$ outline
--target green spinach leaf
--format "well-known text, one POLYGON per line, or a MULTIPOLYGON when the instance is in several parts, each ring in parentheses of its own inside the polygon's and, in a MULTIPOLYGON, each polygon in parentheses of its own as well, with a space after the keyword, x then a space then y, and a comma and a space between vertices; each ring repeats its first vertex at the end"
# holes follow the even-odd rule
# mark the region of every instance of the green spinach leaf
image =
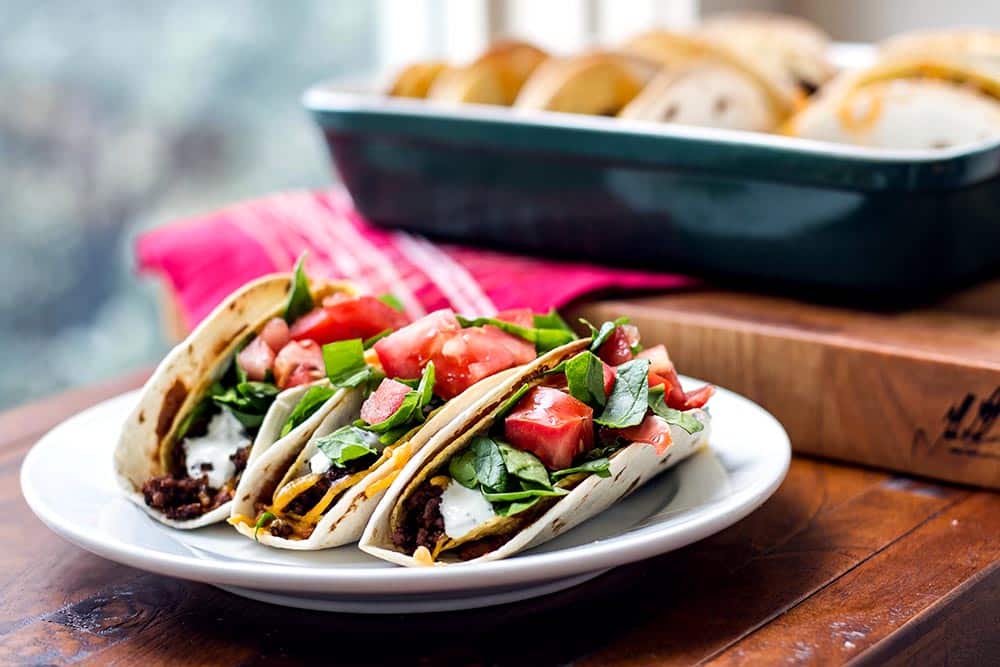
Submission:
POLYGON ((363 347, 365 351, 373 347, 375 343, 391 334, 394 331, 391 329, 385 329, 371 337, 363 341, 363 347))
POLYGON ((382 449, 378 436, 364 429, 352 425, 348 425, 315 440, 317 448, 327 456, 333 465, 339 468, 343 468, 347 462, 369 455, 377 455, 382 449))
POLYGON ((604 406, 607 400, 604 388, 604 370, 602 361, 590 351, 583 351, 566 362, 565 373, 570 394, 579 400, 591 406, 604 406))
POLYGON ((650 363, 648 359, 635 359, 618 366, 615 384, 601 415, 594 419, 597 423, 610 428, 623 428, 638 425, 644 417, 648 406, 648 370, 650 363))
POLYGON ((552 488, 547 469, 535 455, 529 452, 517 449, 506 443, 500 442, 496 444, 500 450, 508 474, 521 480, 536 485, 541 488, 548 489, 552 488))
POLYGON ((554 308, 545 314, 535 314, 533 317, 534 326, 539 329, 549 329, 562 330, 576 334, 554 308))
POLYGON ((629 323, 629 318, 625 317, 620 317, 612 321, 605 321, 599 328, 595 328, 589 321, 581 318, 581 322, 587 326, 591 332, 592 341, 589 349, 595 353, 608 338, 617 326, 629 323))
POLYGON ((488 317, 482 317, 471 319, 458 315, 457 318, 462 327, 467 328, 488 325, 494 326, 508 333, 533 343, 538 353, 543 353, 564 345, 576 339, 576 335, 567 329, 531 328, 524 327, 508 322, 488 317))
POLYGON ((505 488, 507 480, 507 472, 503 457, 497 444, 490 438, 483 436, 478 436, 471 442, 470 449, 474 454, 473 462, 478 480, 485 489, 495 490, 499 491, 505 488))
POLYGON ((478 480, 475 465, 475 453, 470 447, 456 456, 452 458, 449 464, 449 473, 452 478, 465 487, 471 489, 477 488, 478 484, 478 480))
POLYGON ((704 424, 692 415, 690 411, 684 412, 671 408, 665 404, 663 386, 662 385, 649 392, 648 404, 653 413, 661 417, 669 424, 678 426, 690 434, 696 433, 704 429, 704 424))
POLYGON ((255 524, 253 536, 254 540, 257 541, 259 531, 278 517, 276 515, 268 511, 266 511, 260 515, 255 524))
POLYGON ((303 423, 310 417, 328 400, 334 395, 337 389, 324 385, 316 385, 310 387, 300 399, 291 412, 280 432, 279 437, 284 437, 295 428, 303 423))
POLYGON ((361 339, 352 339, 333 342, 323 346, 322 351, 327 376, 334 387, 356 387, 368 380, 371 376, 371 369, 364 360, 364 348, 361 339))
POLYGON ((508 398, 500 405, 495 418, 497 422, 511 412, 524 395, 534 388, 534 385, 526 384, 520 387, 508 398))
POLYGON ((515 491, 503 492, 492 492, 484 490, 483 493, 484 497, 491 502, 499 502, 522 501, 529 498, 540 497, 555 497, 567 495, 569 491, 561 488, 541 489, 530 488, 515 491))
POLYGON ((289 296, 285 310, 284 319, 290 324, 313 309, 314 303, 309 287, 309 283, 304 268, 306 253, 303 253, 298 259, 295 266, 292 289, 289 296))
POLYGON ((517 514, 532 507, 541 500, 541 496, 534 496, 522 501, 515 501, 507 503, 499 502, 493 505, 494 513, 498 516, 509 517, 517 514))
POLYGON ((368 430, 383 434, 401 430, 404 434, 412 425, 422 422, 425 418, 423 409, 429 404, 433 396, 432 392, 435 380, 434 362, 429 362, 423 370, 420 381, 416 389, 412 390, 405 395, 401 404, 394 413, 380 423, 362 426, 368 430))
POLYGON ((386 293, 378 297, 378 300, 384 303, 394 309, 400 312, 405 312, 404 306, 396 296, 390 293, 386 293))
POLYGON ((586 462, 578 466, 555 471, 551 475, 552 479, 555 480, 577 473, 593 473, 603 478, 610 477, 609 467, 610 463, 609 459, 605 457, 601 457, 586 462))

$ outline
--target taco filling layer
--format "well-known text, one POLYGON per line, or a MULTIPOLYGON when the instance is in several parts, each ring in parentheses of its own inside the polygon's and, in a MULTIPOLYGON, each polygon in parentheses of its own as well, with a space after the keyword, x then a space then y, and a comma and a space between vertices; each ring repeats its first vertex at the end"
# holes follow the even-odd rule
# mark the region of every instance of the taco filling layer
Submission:
POLYGON ((475 426, 435 457, 414 479, 393 510, 391 540, 395 547, 423 562, 469 560, 496 550, 569 494, 579 484, 590 476, 609 477, 612 459, 635 442, 648 444, 663 458, 672 444, 671 425, 692 434, 704 429, 707 416, 701 409, 715 390, 710 385, 684 393, 664 345, 641 350, 637 328, 623 322, 607 323, 595 332, 590 349, 583 350, 552 369, 540 371, 524 381, 475 426))
POLYGON ((483 379, 534 360, 538 353, 547 351, 573 340, 575 336, 556 315, 535 316, 528 308, 502 312, 491 318, 466 319, 448 310, 437 311, 375 342, 365 371, 358 342, 353 364, 369 377, 363 385, 368 395, 361 407, 359 420, 310 441, 280 482, 264 492, 254 504, 255 517, 235 516, 230 521, 251 525, 276 537, 299 540, 308 539, 339 498, 373 471, 389 464, 391 471, 368 484, 362 493, 369 498, 384 491, 413 453, 411 441, 442 406, 483 379))
POLYGON ((146 504, 174 520, 192 520, 230 501, 268 411, 282 392, 293 389, 297 402, 274 438, 283 437, 314 414, 335 392, 334 386, 314 384, 326 376, 323 345, 354 336, 366 338, 394 330, 407 323, 405 315, 373 296, 354 296, 338 289, 319 289, 312 293, 300 261, 283 316, 272 318, 238 345, 220 366, 220 375, 186 413, 177 414, 174 431, 160 446, 160 464, 167 473, 147 480, 140 488, 146 504))

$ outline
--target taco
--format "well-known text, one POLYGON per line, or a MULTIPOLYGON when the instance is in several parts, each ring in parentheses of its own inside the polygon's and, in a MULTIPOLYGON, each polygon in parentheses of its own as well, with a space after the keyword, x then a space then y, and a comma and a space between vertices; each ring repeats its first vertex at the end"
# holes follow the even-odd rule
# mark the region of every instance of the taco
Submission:
POLYGON ((1000 68, 996 60, 970 56, 929 56, 923 57, 890 58, 868 69, 845 74, 830 83, 813 103, 789 121, 785 129, 787 134, 798 137, 878 148, 907 149, 945 148, 989 140, 1000 136, 1000 68))
POLYGON ((338 365, 366 379, 364 398, 360 394, 334 408, 305 443, 277 443, 250 465, 238 487, 229 522, 242 534, 270 547, 307 550, 322 549, 357 541, 378 501, 408 460, 439 433, 454 434, 464 421, 468 409, 519 366, 533 361, 537 356, 576 338, 556 314, 536 315, 526 308, 502 312, 491 318, 466 319, 448 310, 436 311, 374 343, 366 358, 358 340, 352 353, 348 343, 339 344, 338 365))
POLYGON ((663 345, 639 351, 638 330, 624 321, 606 322, 587 339, 575 341, 553 351, 497 383, 466 411, 454 429, 437 433, 418 456, 410 461, 382 499, 361 539, 360 548, 376 557, 407 566, 498 560, 547 541, 600 512, 707 443, 711 421, 704 407, 715 389, 709 385, 685 393, 663 345))
POLYGON ((120 484, 131 499, 157 520, 178 528, 195 528, 224 520, 229 514, 229 503, 246 466, 277 442, 303 442, 350 390, 332 386, 326 378, 323 345, 346 337, 367 336, 397 328, 408 321, 403 314, 372 296, 359 296, 351 284, 328 282, 309 283, 300 261, 294 273, 270 275, 246 285, 221 303, 190 335, 167 355, 142 389, 138 404, 125 422, 114 455, 114 468, 120 484))

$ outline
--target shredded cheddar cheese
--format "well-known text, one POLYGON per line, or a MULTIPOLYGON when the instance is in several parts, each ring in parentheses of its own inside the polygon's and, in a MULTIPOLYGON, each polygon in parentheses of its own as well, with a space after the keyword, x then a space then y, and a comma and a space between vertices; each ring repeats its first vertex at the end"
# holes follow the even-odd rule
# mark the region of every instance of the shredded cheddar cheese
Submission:
POLYGON ((276 513, 280 512, 296 497, 314 485, 321 479, 322 475, 318 474, 309 474, 289 482, 275 492, 270 510, 276 513))
POLYGON ((451 478, 445 475, 439 475, 430 479, 429 482, 432 486, 435 486, 441 488, 445 488, 450 483, 451 478))
POLYGON ((314 524, 318 523, 322 515, 337 496, 344 490, 354 485, 366 475, 368 471, 362 471, 342 479, 330 487, 319 502, 302 517, 302 522, 308 524, 314 524))
POLYGON ((412 557, 418 564, 428 566, 433 565, 434 559, 429 550, 424 546, 419 546, 414 552, 412 557))
POLYGON ((401 444, 386 448, 383 452, 382 458, 373 467, 378 466, 381 461, 387 458, 392 467, 392 472, 384 478, 374 482, 367 487, 364 492, 366 497, 370 497, 387 488, 398 475, 400 469, 404 466, 411 456, 411 450, 409 440, 401 444))
POLYGON ((383 478, 374 482, 367 487, 364 492, 366 497, 371 497, 387 489, 397 477, 399 473, 399 470, 393 470, 390 474, 383 478))
POLYGON ((251 518, 244 515, 235 515, 227 519, 227 523, 234 526, 241 525, 247 525, 254 526, 256 522, 251 518))

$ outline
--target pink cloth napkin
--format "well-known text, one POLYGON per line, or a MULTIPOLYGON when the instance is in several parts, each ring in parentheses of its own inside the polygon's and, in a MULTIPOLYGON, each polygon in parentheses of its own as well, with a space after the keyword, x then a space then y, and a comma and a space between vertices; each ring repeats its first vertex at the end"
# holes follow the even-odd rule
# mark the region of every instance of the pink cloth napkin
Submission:
POLYGON ((588 293, 610 289, 669 289, 695 285, 696 281, 685 276, 597 266, 583 263, 556 261, 431 242, 411 233, 386 230, 368 225, 354 209, 348 195, 339 189, 314 192, 290 192, 242 203, 205 216, 170 224, 142 235, 137 241, 138 269, 162 275, 173 290, 187 327, 193 327, 230 293, 251 279, 276 271, 289 271, 302 251, 308 251, 306 266, 310 276, 350 279, 373 294, 393 293, 401 302, 409 316, 415 317, 446 306, 466 315, 488 315, 510 307, 529 307, 538 313, 562 306, 588 293))

